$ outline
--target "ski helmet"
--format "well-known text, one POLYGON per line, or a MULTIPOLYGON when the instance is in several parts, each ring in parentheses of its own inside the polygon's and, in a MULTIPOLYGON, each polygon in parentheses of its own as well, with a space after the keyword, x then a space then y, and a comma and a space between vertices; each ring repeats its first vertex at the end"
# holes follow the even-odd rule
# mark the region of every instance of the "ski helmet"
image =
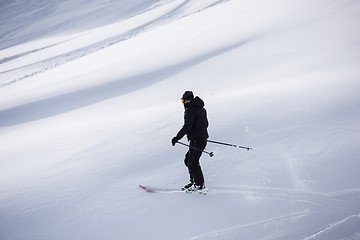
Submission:
POLYGON ((193 92, 191 91, 187 91, 183 94, 182 99, 183 101, 188 100, 193 100, 194 98, 193 92))

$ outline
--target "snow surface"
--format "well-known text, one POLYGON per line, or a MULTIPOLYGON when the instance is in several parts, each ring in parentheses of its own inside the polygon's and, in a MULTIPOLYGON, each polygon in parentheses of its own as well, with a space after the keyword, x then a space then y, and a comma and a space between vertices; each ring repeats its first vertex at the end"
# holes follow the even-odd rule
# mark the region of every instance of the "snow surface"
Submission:
POLYGON ((356 0, 151 0, 46 0, 1 0, 0 7, 0 240, 129 239, 194 239, 295 240, 360 240, 360 104, 359 83, 360 71, 360 2, 356 0), (201 161, 209 193, 205 196, 181 193, 148 193, 139 188, 138 184, 160 187, 179 188, 189 180, 182 160, 187 148, 180 145, 172 147, 170 141, 182 125, 183 109, 180 98, 185 90, 191 90, 205 101, 210 123, 210 139, 252 147, 251 151, 208 143, 207 151, 214 151, 215 157, 203 155, 201 161))

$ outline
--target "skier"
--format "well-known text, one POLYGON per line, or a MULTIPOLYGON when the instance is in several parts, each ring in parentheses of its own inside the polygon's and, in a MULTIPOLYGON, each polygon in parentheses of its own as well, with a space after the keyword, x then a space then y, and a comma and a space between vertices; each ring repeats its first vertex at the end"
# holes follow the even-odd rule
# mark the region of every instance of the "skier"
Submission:
POLYGON ((190 147, 187 153, 186 153, 184 162, 189 171, 190 177, 190 183, 187 184, 181 189, 191 191, 196 191, 205 188, 204 182, 204 178, 199 161, 202 153, 206 146, 208 137, 209 137, 207 129, 209 124, 207 117, 207 113, 204 107, 204 101, 197 96, 196 95, 195 99, 192 91, 186 91, 183 95, 181 99, 184 105, 185 110, 184 115, 184 123, 182 127, 177 134, 171 141, 173 146, 181 139, 186 135, 190 143, 190 147))

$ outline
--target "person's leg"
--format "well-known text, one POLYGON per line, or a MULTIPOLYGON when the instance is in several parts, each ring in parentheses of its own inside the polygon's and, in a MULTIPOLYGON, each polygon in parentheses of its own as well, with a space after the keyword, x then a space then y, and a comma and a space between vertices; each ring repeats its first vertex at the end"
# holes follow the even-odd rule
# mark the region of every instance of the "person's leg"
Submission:
POLYGON ((187 162, 189 170, 191 176, 194 181, 195 185, 199 186, 203 186, 204 184, 204 178, 202 170, 199 161, 202 154, 202 152, 198 150, 204 150, 206 146, 206 139, 202 140, 202 139, 198 140, 194 140, 190 141, 190 146, 196 148, 198 149, 196 149, 190 148, 188 153, 188 158, 187 162))
POLYGON ((183 187, 182 189, 184 190, 189 188, 193 185, 194 181, 194 179, 192 175, 191 170, 189 166, 189 161, 190 151, 188 151, 185 156, 184 163, 185 165, 188 169, 189 174, 190 178, 189 183, 184 186, 183 187))

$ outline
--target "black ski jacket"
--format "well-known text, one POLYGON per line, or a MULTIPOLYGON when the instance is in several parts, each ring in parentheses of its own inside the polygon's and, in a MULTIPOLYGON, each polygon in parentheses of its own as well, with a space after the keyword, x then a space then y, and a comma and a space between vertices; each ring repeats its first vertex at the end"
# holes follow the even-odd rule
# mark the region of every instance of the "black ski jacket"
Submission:
POLYGON ((180 139, 186 135, 187 135, 188 140, 201 139, 206 139, 209 137, 207 129, 209 124, 207 117, 207 113, 205 109, 203 100, 196 96, 190 103, 184 104, 185 108, 184 117, 184 124, 178 133, 176 137, 180 139))

